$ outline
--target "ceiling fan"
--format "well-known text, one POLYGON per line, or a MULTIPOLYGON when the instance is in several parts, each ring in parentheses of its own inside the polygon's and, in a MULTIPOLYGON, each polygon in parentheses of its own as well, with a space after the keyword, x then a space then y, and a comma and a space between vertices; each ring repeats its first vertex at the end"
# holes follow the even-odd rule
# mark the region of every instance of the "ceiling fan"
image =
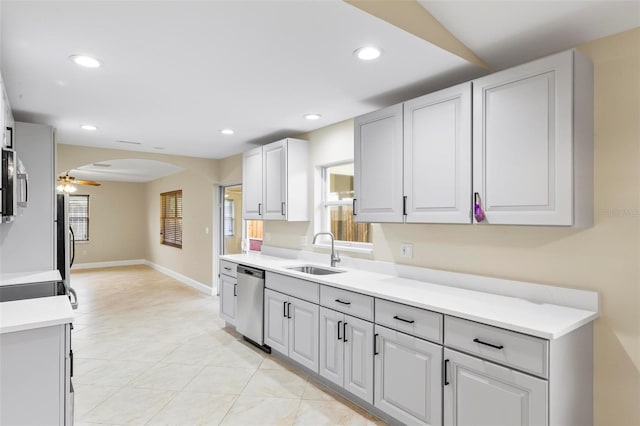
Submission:
POLYGON ((101 184, 91 180, 79 180, 74 177, 69 175, 69 171, 64 174, 59 176, 57 180, 58 180, 59 184, 56 188, 59 192, 63 192, 72 193, 77 191, 77 189, 74 185, 100 186, 101 184))

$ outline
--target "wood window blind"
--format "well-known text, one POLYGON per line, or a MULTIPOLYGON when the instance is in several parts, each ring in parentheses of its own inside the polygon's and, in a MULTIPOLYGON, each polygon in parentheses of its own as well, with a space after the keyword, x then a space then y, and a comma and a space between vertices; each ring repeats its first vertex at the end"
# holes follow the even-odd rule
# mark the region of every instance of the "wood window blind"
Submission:
POLYGON ((69 195, 69 209, 68 213, 69 225, 73 230, 75 241, 89 241, 89 195, 69 195))
POLYGON ((173 247, 182 248, 182 190, 161 193, 161 244, 168 245, 173 247))

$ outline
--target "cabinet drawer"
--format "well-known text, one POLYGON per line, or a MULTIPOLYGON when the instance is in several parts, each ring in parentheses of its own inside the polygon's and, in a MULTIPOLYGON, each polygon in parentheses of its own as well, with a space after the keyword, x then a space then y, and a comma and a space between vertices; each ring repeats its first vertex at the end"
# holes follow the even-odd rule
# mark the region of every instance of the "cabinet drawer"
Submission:
POLYGON ((322 285, 320 289, 320 305, 370 321, 373 321, 373 311, 374 301, 373 297, 357 293, 328 286, 322 285))
POLYGON ((317 304, 319 303, 319 284, 296 278, 267 271, 266 273, 265 284, 266 287, 297 298, 317 304))
POLYGON ((442 344, 443 315, 422 309, 401 304, 381 299, 375 299, 375 323, 380 324, 411 335, 433 341, 442 344))
POLYGON ((220 260, 220 273, 229 276, 233 277, 237 277, 237 264, 226 260, 220 260))
POLYGON ((445 316, 445 346, 458 349, 465 352, 543 377, 548 378, 548 341, 535 337, 453 317, 445 316))

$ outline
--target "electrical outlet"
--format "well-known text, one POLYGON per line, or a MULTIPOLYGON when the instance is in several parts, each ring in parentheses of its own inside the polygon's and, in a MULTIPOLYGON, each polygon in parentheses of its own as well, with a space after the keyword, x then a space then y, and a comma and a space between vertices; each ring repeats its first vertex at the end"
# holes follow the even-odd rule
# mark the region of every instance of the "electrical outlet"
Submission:
POLYGON ((266 242, 271 241, 271 236, 272 236, 270 232, 265 232, 264 235, 264 241, 266 242))
POLYGON ((299 244, 303 247, 307 245, 307 236, 300 236, 299 244))
POLYGON ((409 243, 401 243, 401 256, 404 258, 412 258, 413 256, 413 244, 409 243))

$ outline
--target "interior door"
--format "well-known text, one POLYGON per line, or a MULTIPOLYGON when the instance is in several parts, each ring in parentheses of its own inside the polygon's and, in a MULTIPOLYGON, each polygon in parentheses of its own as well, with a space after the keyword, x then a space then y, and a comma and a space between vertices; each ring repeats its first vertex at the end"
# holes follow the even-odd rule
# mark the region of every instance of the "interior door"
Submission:
POLYGON ((222 241, 221 254, 240 254, 243 250, 242 244, 243 240, 243 222, 242 218, 243 204, 243 185, 231 185, 222 187, 221 216, 221 229, 222 241))

